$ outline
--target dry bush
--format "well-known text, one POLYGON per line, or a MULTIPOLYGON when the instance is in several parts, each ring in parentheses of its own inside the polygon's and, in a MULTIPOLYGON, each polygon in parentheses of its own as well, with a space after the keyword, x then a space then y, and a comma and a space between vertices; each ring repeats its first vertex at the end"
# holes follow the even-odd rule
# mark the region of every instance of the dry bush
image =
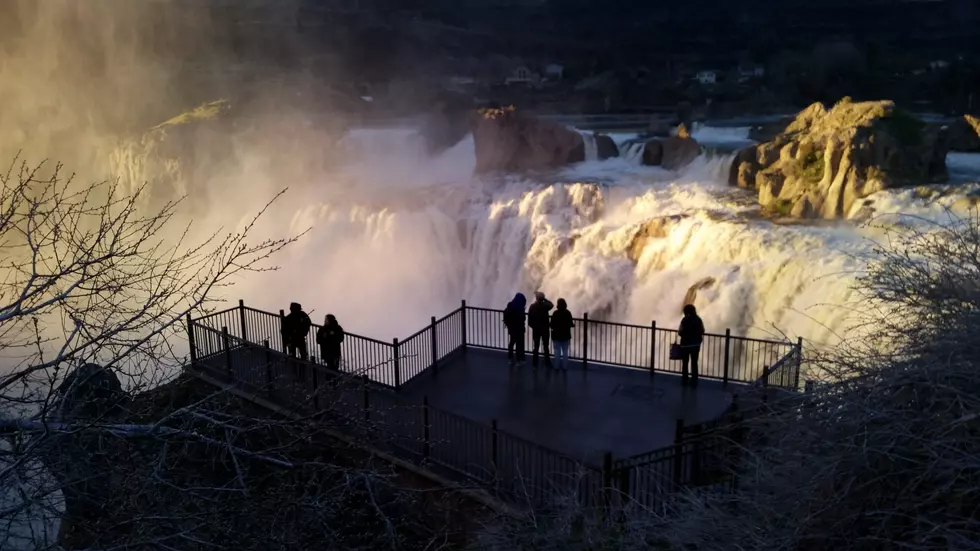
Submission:
POLYGON ((774 400, 767 414, 747 421, 750 436, 737 466, 739 488, 733 493, 706 495, 679 493, 668 513, 630 509, 619 522, 593 523, 587 535, 560 528, 569 514, 537 522, 548 534, 495 527, 491 534, 509 533, 512 548, 532 548, 530 534, 550 542, 546 547, 557 549, 610 549, 589 542, 614 542, 617 549, 780 550, 980 550, 980 342, 976 338, 980 309, 980 218, 975 214, 945 224, 891 231, 858 282, 864 298, 858 308, 863 321, 862 338, 807 358, 808 367, 824 379, 811 393, 774 400))
POLYGON ((112 183, 81 185, 61 177, 59 165, 49 172, 16 163, 0 177, 0 247, 3 251, 0 288, 0 549, 428 549, 437 549, 453 541, 455 503, 441 509, 439 501, 452 498, 425 488, 405 487, 404 475, 373 456, 340 444, 327 432, 341 422, 330 416, 276 417, 224 392, 178 376, 184 363, 185 315, 207 313, 215 292, 246 272, 270 269, 265 261, 296 238, 257 240, 251 235, 258 216, 240 232, 201 235, 192 227, 175 227, 175 202, 147 214, 141 194, 127 195, 112 183))

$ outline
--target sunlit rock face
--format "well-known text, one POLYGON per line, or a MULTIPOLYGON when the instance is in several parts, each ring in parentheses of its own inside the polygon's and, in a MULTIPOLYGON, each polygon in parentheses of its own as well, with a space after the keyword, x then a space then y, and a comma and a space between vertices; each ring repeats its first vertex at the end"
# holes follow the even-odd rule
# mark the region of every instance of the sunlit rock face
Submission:
POLYGON ((758 190, 760 204, 771 212, 801 218, 821 218, 830 219, 847 217, 858 200, 885 189, 927 183, 945 182, 948 177, 945 159, 948 147, 945 132, 895 108, 889 101, 853 103, 846 98, 829 110, 819 103, 806 108, 777 138, 740 152, 732 168, 730 182, 739 187, 758 190))

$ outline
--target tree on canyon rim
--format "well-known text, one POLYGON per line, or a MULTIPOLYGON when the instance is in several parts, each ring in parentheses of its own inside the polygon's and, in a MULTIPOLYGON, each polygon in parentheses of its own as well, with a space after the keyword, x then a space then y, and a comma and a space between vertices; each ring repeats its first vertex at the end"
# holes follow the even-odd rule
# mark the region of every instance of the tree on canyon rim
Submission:
POLYGON ((271 419, 224 392, 210 390, 177 375, 185 362, 174 346, 185 334, 184 317, 208 311, 216 293, 244 273, 276 269, 267 263, 273 255, 296 240, 297 236, 253 241, 256 223, 282 191, 239 231, 200 235, 192 225, 179 226, 177 201, 146 211, 142 187, 129 195, 116 183, 80 184, 64 176, 61 165, 31 167, 16 160, 0 176, 0 273, 0 509, 0 549, 48 548, 57 540, 62 547, 109 548, 156 546, 162 549, 197 548, 205 540, 241 548, 385 548, 408 537, 435 537, 410 515, 420 510, 420 495, 395 491, 384 469, 363 458, 353 467, 349 457, 333 457, 320 446, 312 456, 309 447, 330 427, 314 419, 271 419), (68 395, 97 380, 103 403, 98 408, 69 408, 71 401, 57 399, 67 385, 68 395))

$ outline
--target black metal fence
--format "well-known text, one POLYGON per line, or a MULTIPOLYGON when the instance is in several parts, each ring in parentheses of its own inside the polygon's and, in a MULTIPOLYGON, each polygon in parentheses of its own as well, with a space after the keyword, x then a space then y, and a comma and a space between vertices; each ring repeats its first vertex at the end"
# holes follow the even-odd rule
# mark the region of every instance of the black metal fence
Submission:
MULTIPOLYGON (((506 349, 509 338, 499 310, 469 307, 465 304, 405 339, 387 342, 347 332, 338 372, 318 362, 318 350, 310 350, 311 362, 298 361, 286 355, 281 330, 284 311, 275 314, 249 308, 240 301, 238 307, 187 320, 193 367, 241 386, 250 392, 290 408, 327 413, 370 438, 376 445, 478 482, 499 494, 540 507, 571 497, 588 506, 635 503, 650 507, 665 504, 667 496, 684 486, 723 490, 732 484, 730 462, 734 447, 728 429, 737 415, 732 411, 713 423, 685 427, 679 421, 674 445, 614 462, 608 453, 602 466, 588 465, 530 441, 499 431, 495 423, 479 423, 423 403, 412 403, 394 390, 429 371, 435 371, 469 348, 506 349)), ((725 335, 706 334, 701 357, 701 376, 751 386, 795 390, 799 387, 801 344, 734 337, 727 330, 725 335)), ((670 343, 677 338, 676 330, 592 320, 587 315, 575 320, 570 356, 586 365, 595 363, 660 372, 679 372, 679 363, 668 360, 670 343)), ((306 341, 313 345, 319 326, 314 324, 306 341)))
MULTIPOLYGON (((654 321, 648 326, 593 320, 586 314, 574 320, 569 358, 583 362, 586 367, 592 363, 647 370, 652 373, 681 373, 681 362, 669 360, 670 345, 679 339, 677 330, 659 328, 654 321)), ((700 350, 699 373, 702 378, 754 385, 770 372, 767 384, 795 390, 799 388, 800 366, 802 339, 796 343, 765 340, 734 336, 728 330, 723 334, 706 334, 700 350), (775 372, 768 366, 778 366, 779 370, 775 372)), ((466 346, 505 350, 509 341, 509 335, 502 321, 503 311, 465 306, 461 309, 466 321, 466 346)), ((530 332, 525 332, 525 347, 529 350, 533 342, 530 332)))

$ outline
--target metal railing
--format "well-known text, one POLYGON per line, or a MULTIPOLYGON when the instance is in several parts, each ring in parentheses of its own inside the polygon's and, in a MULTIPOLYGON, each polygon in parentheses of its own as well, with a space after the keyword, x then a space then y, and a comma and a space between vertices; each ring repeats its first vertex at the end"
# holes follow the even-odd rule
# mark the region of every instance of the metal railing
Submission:
MULTIPOLYGON (((723 489, 734 482, 730 468, 733 451, 731 433, 739 418, 737 402, 718 420, 686 427, 679 420, 673 446, 616 461, 607 453, 602 466, 588 465, 540 445, 498 430, 496 423, 483 424, 430 406, 426 400, 415 405, 395 391, 427 372, 435 374, 457 354, 465 354, 468 347, 505 350, 509 339, 501 310, 462 306, 408 337, 387 342, 346 332, 338 371, 321 364, 314 340, 319 325, 314 324, 307 338, 311 362, 298 361, 287 356, 282 337, 283 310, 276 314, 248 308, 240 300, 238 307, 187 320, 193 367, 245 387, 250 392, 291 408, 332 414, 352 430, 361 431, 382 447, 480 482, 500 495, 541 507, 573 495, 586 506, 635 503, 659 507, 679 487, 723 489)), ((706 334, 701 350, 700 376, 755 388, 798 389, 803 344, 736 337, 726 330, 725 334, 706 334)), ((677 337, 677 330, 596 320, 585 315, 574 320, 570 357, 586 366, 600 364, 665 373, 679 373, 681 363, 669 361, 669 346, 677 337)), ((530 353, 531 333, 525 332, 525 348, 530 353)))
MULTIPOLYGON (((287 409, 307 414, 326 414, 339 421, 341 426, 360 435, 378 447, 424 465, 435 466, 481 484, 496 495, 517 503, 543 508, 572 497, 587 507, 599 505, 603 480, 610 478, 600 470, 533 442, 498 430, 496 420, 487 425, 432 406, 424 399, 420 404, 369 380, 367 376, 356 377, 334 371, 323 365, 297 360, 264 344, 258 345, 231 335, 226 327, 220 332, 193 321, 191 327, 195 342, 202 345, 192 368, 235 385, 252 395, 269 400, 287 409)), ((417 335, 429 335, 428 328, 417 335)))
MULTIPOLYGON (((670 345, 679 338, 677 330, 660 328, 652 321, 649 327, 590 319, 586 313, 582 318, 575 318, 569 354, 570 359, 581 361, 586 367, 593 363, 647 370, 651 373, 681 373, 681 362, 669 360, 670 345)), ((768 384, 794 390, 799 389, 799 365, 802 340, 795 343, 733 336, 729 329, 723 334, 706 333, 700 350, 699 377, 753 385, 769 372, 768 384), (774 372, 769 366, 780 366, 774 372)), ((506 350, 509 338, 501 310, 464 306, 463 311, 467 327, 466 346, 500 350, 506 350)), ((532 339, 530 331, 525 331, 525 350, 531 351, 532 339)))

